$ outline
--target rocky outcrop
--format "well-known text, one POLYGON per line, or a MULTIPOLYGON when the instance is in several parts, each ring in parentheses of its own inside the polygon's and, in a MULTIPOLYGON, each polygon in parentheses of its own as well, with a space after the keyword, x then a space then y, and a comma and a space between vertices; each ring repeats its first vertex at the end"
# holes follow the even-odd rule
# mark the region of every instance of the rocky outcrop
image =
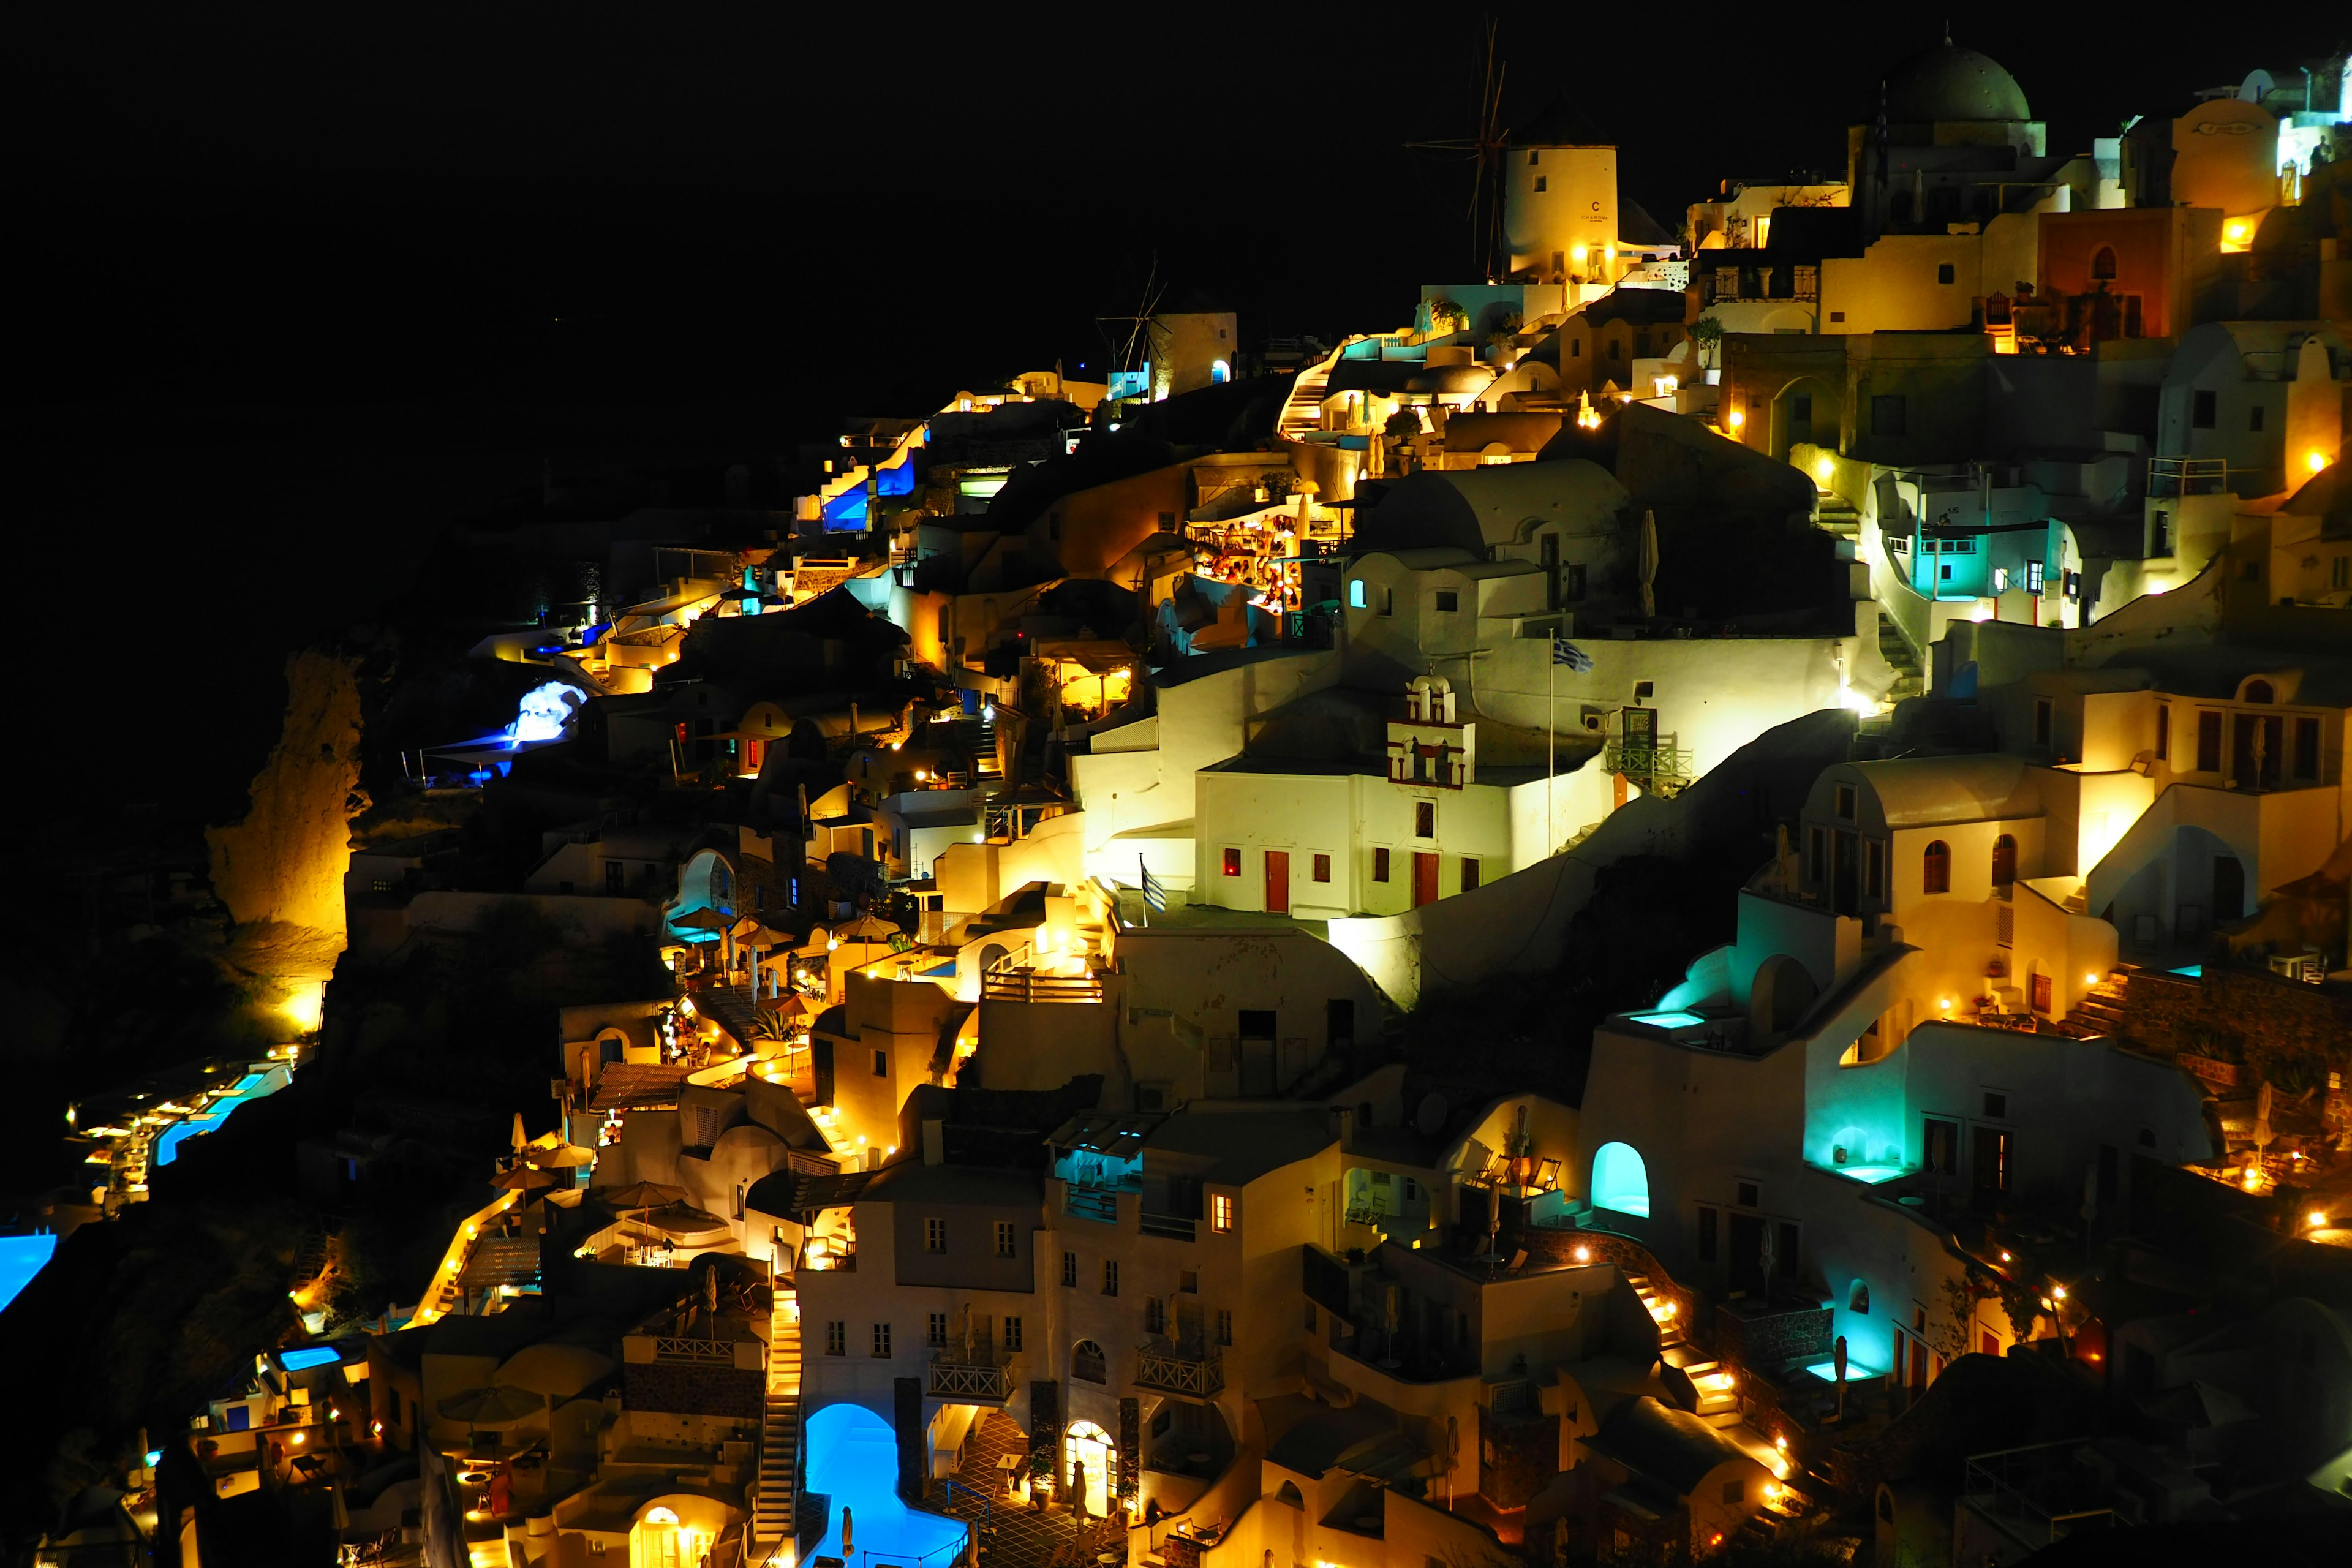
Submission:
POLYGON ((298 1025, 315 1027, 316 996, 347 942, 343 880, 349 863, 352 818, 367 805, 359 785, 362 712, 355 662, 313 649, 291 655, 287 665, 289 700, 280 740, 251 783, 247 814, 238 825, 207 829, 212 886, 238 928, 229 954, 239 968, 279 990, 298 1025))

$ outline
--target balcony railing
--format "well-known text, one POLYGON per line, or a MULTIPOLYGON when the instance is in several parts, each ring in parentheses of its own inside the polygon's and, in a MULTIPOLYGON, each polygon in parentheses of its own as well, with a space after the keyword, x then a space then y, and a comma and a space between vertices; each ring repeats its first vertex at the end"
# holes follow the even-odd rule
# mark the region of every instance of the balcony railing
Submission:
POLYGON ((1663 797, 1675 795, 1691 781, 1691 758, 1688 751, 1673 745, 1643 745, 1612 739, 1606 743, 1604 765, 1608 772, 1619 773, 1663 797))
POLYGON ((934 1352, 929 1369, 929 1394, 933 1397, 959 1400, 1001 1401, 1009 1397, 1013 1385, 1009 1352, 957 1349, 934 1352))
POLYGON ((1196 1218, 1156 1214, 1143 1212, 1139 1216, 1139 1229, 1146 1235, 1187 1242, 1196 1240, 1198 1222, 1196 1218))
POLYGON ((1183 1345, 1163 1340, 1148 1341, 1139 1352, 1136 1385, 1201 1399, 1214 1398, 1223 1389, 1222 1356, 1217 1350, 1206 1347, 1183 1345))

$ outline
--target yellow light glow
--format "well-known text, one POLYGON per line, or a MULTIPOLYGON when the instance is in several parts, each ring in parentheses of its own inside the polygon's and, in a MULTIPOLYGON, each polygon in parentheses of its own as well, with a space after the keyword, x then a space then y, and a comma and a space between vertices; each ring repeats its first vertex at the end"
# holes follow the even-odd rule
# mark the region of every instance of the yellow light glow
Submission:
POLYGON ((1590 1262, 1591 1254, 1590 1247, 1580 1246, 1574 1249, 1573 1255, 1576 1261, 1580 1264, 1590 1262))
POLYGON ((1728 415, 1728 425, 1733 431, 1738 431, 1743 428, 1746 421, 1744 411, 1734 407, 1728 415))
POLYGON ((2012 1255, 2010 1251, 2004 1249, 2000 1252, 2000 1258, 2002 1263, 2007 1264, 2013 1261, 2012 1255))
POLYGON ((1938 1005, 1941 1011, 1949 1012, 1954 1005, 1950 997, 1940 998, 1938 1005))
POLYGON ((323 1013, 323 982, 312 982, 300 986, 280 1005, 279 1013, 299 1032, 305 1034, 314 1033, 320 1027, 323 1013))
POLYGON ((1580 244, 1571 247, 1571 259, 1580 265, 1588 258, 1589 250, 1586 246, 1580 244))
POLYGON ((2226 226, 2226 237, 2232 241, 2242 241, 2247 234, 2247 224, 2242 220, 2231 220, 2226 226))
POLYGON ((2328 1216, 2320 1210, 2312 1210, 2307 1216, 2307 1223, 2310 1227, 2315 1229, 2325 1227, 2328 1216))
POLYGON ((2053 1300, 2064 1300, 2067 1297, 2067 1292, 2063 1285, 2053 1285, 2052 1292, 2053 1300))
POLYGON ((1814 475, 1818 483, 1825 486, 1832 482, 1835 474, 1834 460, 1825 454, 1817 458, 1814 464, 1814 475))
POLYGON ((2328 466, 2329 458, 2316 448, 2306 453, 2306 466, 2310 471, 2315 474, 2325 469, 2328 466))
POLYGON ((2093 986, 2096 984, 2098 977, 2095 973, 2084 973, 2084 985, 2093 986))
POLYGON ((2242 1184, 2248 1192, 2257 1191, 2261 1182, 2261 1173, 2257 1167, 2249 1166, 2242 1173, 2242 1184))
POLYGON ((1774 1441, 1776 1449, 1785 1454, 1788 1447, 1788 1442, 1785 1435, 1776 1435, 1774 1441))
POLYGON ((290 1434, 290 1441, 293 1446, 301 1446, 306 1441, 306 1434, 299 1430, 290 1434))

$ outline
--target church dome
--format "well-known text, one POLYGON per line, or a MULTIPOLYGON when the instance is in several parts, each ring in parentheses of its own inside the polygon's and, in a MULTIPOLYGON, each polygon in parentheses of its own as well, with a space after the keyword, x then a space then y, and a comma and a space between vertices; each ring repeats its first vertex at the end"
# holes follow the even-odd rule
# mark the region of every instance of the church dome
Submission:
POLYGON ((1945 40, 1901 63, 1889 74, 1885 85, 1886 120, 1895 123, 1921 123, 1943 121, 2024 121, 2032 119, 2026 99, 2011 74, 1990 58, 1945 40))

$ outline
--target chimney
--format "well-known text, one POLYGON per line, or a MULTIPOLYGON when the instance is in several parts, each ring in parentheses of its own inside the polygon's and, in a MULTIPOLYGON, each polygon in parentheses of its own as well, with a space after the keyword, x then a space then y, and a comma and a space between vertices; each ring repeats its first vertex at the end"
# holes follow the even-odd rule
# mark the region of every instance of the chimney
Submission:
POLYGON ((1333 1136, 1339 1141, 1344 1150, 1351 1141, 1354 1125, 1355 1112, 1351 1108, 1340 1105, 1333 1105, 1328 1108, 1333 1136))

